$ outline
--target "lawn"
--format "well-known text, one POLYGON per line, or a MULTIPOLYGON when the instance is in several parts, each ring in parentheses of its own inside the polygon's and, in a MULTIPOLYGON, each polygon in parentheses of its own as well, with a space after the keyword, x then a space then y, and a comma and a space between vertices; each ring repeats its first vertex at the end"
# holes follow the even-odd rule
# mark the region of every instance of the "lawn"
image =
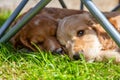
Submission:
MULTIPOLYGON (((116 64, 112 63, 112 60, 110 60, 106 62, 100 62, 88 63, 84 61, 86 60, 71 61, 68 57, 68 56, 57 55, 53 55, 49 52, 43 52, 39 50, 38 52, 30 52, 28 53, 23 51, 17 50, 14 49, 12 45, 9 42, 5 44, 0 44, 0 80, 120 80, 120 64, 116 64)), ((10 14, 9 12, 4 12, 0 13, 0 24, 1 26, 6 19, 7 19, 10 14)))

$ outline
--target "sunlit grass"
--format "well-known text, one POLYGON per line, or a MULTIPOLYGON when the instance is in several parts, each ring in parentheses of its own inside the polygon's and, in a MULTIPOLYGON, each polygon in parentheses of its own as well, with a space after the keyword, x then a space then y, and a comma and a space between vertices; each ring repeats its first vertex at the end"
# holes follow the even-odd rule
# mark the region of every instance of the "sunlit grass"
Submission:
MULTIPOLYGON (((16 51, 10 43, 5 43, 7 44, 1 44, 0 47, 0 79, 2 80, 6 79, 4 80, 119 80, 120 78, 120 66, 119 64, 115 64, 110 61, 106 62, 99 62, 89 63, 85 62, 85 60, 72 61, 67 57, 69 56, 57 55, 53 55, 49 52, 43 52, 39 50, 38 52, 32 52, 26 53, 28 52, 22 52, 18 50, 17 49, 16 51)), ((3 20, 1 17, 0 15, 0 21, 2 21, 0 24, 1 24, 5 21, 9 14, 9 13, 7 14, 1 15, 6 16, 3 20)))
POLYGON ((53 55, 51 53, 41 52, 29 52, 31 53, 19 52, 15 51, 11 45, 9 44, 3 44, 5 45, 1 45, 0 54, 0 75, 2 79, 28 79, 33 80, 37 79, 50 80, 118 80, 120 77, 120 68, 118 64, 114 64, 111 62, 100 62, 88 63, 83 60, 84 61, 77 60, 79 61, 71 61, 67 56, 53 55))

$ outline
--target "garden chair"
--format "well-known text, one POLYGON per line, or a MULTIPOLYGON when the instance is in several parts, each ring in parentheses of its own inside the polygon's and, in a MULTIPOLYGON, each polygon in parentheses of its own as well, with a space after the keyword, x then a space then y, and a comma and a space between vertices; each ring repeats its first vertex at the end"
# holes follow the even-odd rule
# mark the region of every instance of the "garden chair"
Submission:
MULTIPOLYGON (((24 16, 23 17, 18 23, 7 32, 5 34, 5 32, 10 25, 12 23, 19 13, 21 11, 28 1, 29 0, 22 0, 22 1, 10 17, 3 25, 0 29, 0 43, 4 43, 9 41, 11 38, 12 37, 23 27, 23 25, 27 23, 30 19, 36 15, 38 11, 42 10, 51 0, 40 0, 34 8, 33 8, 24 16)), ((96 19, 102 26, 109 35, 115 42, 120 48, 120 36, 119 34, 113 26, 114 25, 111 25, 104 15, 101 13, 91 0, 80 0, 82 4, 81 4, 80 8, 83 9, 83 6, 84 4, 89 11, 96 19)), ((59 0, 59 1, 61 4, 63 8, 67 8, 66 5, 65 5, 63 0, 59 0)), ((120 8, 120 5, 116 6, 118 7, 114 7, 116 8, 111 11, 113 11, 118 10, 116 9, 120 8)))

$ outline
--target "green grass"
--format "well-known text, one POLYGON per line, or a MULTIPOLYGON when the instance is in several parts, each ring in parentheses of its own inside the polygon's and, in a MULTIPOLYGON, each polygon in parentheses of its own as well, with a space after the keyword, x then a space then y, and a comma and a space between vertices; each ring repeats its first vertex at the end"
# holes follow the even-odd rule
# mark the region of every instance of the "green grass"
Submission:
POLYGON ((9 11, 4 11, 0 10, 0 26, 2 26, 2 25, 10 15, 11 12, 9 11))
MULTIPOLYGON (((112 61, 104 62, 100 62, 88 63, 83 60, 82 61, 80 60, 76 61, 72 61, 67 57, 69 56, 52 55, 49 51, 48 53, 40 51, 36 52, 28 52, 30 53, 23 52, 19 50, 14 50, 13 46, 9 43, 5 43, 7 44, 1 44, 0 47, 0 79, 2 80, 6 79, 4 80, 120 80, 120 65, 112 63, 112 61)), ((3 16, 7 16, 10 14, 3 14, 3 16)), ((3 20, 2 18, 0 21, 4 20, 2 21, 4 22, 7 17, 3 20)), ((1 15, 0 17, 2 17, 1 15)))

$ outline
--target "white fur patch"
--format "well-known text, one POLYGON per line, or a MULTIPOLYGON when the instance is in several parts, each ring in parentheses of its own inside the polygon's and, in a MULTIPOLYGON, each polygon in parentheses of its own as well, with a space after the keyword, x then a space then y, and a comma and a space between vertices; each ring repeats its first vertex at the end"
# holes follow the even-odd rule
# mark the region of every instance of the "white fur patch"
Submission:
POLYGON ((39 25, 40 20, 38 19, 34 21, 35 26, 36 25, 39 25))

